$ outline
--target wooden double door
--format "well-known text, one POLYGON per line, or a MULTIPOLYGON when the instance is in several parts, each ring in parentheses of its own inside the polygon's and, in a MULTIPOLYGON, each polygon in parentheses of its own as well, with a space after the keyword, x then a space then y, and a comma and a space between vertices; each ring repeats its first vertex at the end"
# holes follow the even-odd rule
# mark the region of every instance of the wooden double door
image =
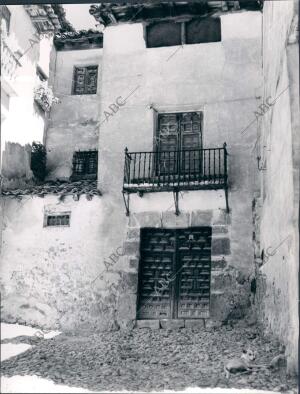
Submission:
POLYGON ((147 228, 141 230, 141 254, 139 275, 137 319, 151 319, 204 318, 209 317, 210 283, 211 267, 211 227, 194 227, 183 229, 167 229, 147 228))
POLYGON ((158 124, 156 136, 155 150, 158 152, 158 159, 156 165, 156 174, 159 175, 171 174, 169 175, 186 174, 192 174, 201 172, 202 160, 202 112, 186 112, 184 113, 167 113, 158 115, 158 124))

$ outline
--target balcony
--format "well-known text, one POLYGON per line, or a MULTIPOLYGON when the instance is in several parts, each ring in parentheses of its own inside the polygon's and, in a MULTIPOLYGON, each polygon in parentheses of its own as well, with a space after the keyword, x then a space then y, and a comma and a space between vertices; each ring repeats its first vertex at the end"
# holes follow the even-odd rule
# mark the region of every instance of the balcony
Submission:
POLYGON ((3 38, 1 40, 1 71, 2 81, 4 82, 5 80, 6 84, 10 84, 14 82, 16 75, 17 68, 21 65, 17 57, 14 53, 9 47, 3 38))
POLYGON ((222 148, 215 148, 191 150, 169 151, 143 152, 128 152, 126 147, 125 152, 124 178, 123 185, 123 195, 126 208, 126 214, 129 215, 129 195, 132 193, 137 193, 142 197, 145 192, 173 192, 175 201, 176 214, 179 214, 178 203, 178 193, 183 190, 208 190, 225 189, 225 194, 227 211, 229 211, 228 203, 227 164, 227 155, 228 155, 225 142, 222 148))

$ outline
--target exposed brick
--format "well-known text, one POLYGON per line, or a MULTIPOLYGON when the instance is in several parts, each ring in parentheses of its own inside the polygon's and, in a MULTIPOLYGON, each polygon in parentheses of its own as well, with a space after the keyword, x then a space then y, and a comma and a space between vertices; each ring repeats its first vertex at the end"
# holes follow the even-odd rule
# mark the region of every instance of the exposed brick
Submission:
POLYGON ((162 221, 163 227, 168 228, 187 227, 189 226, 189 213, 181 212, 178 216, 173 212, 169 211, 167 212, 163 212, 162 217, 162 221))
POLYGON ((136 273, 124 273, 123 275, 124 283, 125 287, 126 285, 126 291, 130 292, 131 293, 136 293, 137 291, 138 278, 138 274, 136 273))
POLYGON ((203 329, 204 327, 204 319, 186 319, 185 322, 185 328, 196 328, 203 329))
POLYGON ((213 212, 212 210, 208 210, 206 211, 193 211, 191 215, 191 225, 194 226, 210 226, 212 222, 213 212))
POLYGON ((138 255, 139 253, 139 242, 133 241, 129 241, 124 243, 124 255, 138 255))
POLYGON ((211 250, 212 255, 226 255, 230 254, 230 242, 229 238, 216 238, 212 237, 212 243, 211 248, 212 246, 212 252, 211 250))
POLYGON ((178 329, 183 328, 185 327, 185 323, 183 319, 176 319, 172 320, 160 320, 160 324, 161 328, 166 329, 178 329))
POLYGON ((137 320, 136 323, 136 327, 138 328, 142 328, 159 329, 160 327, 159 320, 137 320))

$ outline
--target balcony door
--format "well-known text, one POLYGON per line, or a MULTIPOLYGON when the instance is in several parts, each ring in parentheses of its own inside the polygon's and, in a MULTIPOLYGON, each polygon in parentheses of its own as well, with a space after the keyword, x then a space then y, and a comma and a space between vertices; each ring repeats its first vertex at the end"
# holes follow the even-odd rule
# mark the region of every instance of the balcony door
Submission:
POLYGON ((156 136, 156 148, 158 155, 156 173, 163 176, 170 175, 176 175, 181 174, 185 176, 201 172, 201 153, 202 145, 201 112, 185 112, 183 113, 166 113, 158 115, 158 126, 156 136))

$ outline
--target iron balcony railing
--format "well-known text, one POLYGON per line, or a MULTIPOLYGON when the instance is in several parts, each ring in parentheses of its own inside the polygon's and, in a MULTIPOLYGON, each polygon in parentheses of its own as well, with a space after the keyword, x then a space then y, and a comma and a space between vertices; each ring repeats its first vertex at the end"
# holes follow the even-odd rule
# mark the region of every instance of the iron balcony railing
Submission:
POLYGON ((148 192, 180 190, 217 189, 227 188, 227 157, 226 142, 221 148, 197 149, 193 150, 142 152, 128 152, 127 147, 125 150, 125 158, 124 175, 123 192, 129 193, 140 192, 148 192))

